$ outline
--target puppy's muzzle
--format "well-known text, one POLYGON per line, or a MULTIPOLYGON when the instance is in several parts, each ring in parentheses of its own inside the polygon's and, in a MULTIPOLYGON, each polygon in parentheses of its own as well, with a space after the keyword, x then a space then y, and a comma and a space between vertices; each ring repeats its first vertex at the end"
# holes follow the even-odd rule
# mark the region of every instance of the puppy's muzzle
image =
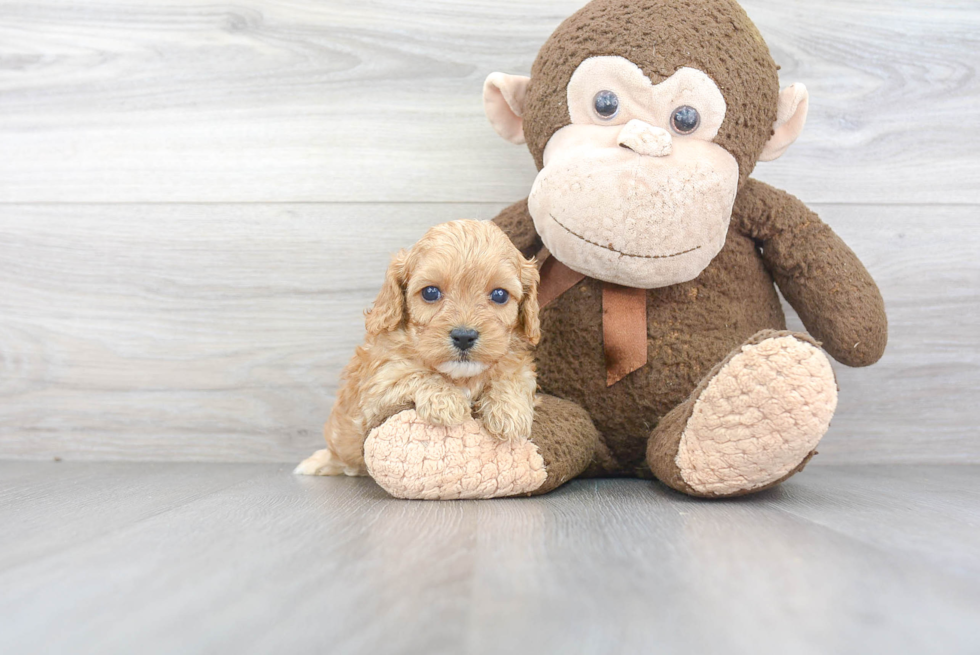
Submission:
POLYGON ((472 348, 476 343, 479 337, 479 331, 469 328, 455 328, 450 332, 450 336, 453 342, 454 347, 461 352, 466 352, 472 348))

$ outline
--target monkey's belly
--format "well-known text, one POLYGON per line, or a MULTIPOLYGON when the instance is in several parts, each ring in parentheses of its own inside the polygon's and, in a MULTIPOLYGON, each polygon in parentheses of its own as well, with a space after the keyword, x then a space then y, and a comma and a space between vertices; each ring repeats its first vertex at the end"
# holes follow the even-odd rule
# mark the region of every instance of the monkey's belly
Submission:
POLYGON ((576 402, 587 409, 610 450, 619 463, 623 475, 649 475, 645 462, 646 441, 662 416, 686 399, 710 370, 747 339, 762 329, 785 329, 785 320, 773 282, 750 240, 730 232, 725 248, 699 278, 687 283, 648 291, 647 304, 648 330, 648 364, 611 387, 607 387, 602 332, 602 283, 592 279, 584 280, 541 311, 542 339, 537 352, 539 385, 544 392, 576 402))

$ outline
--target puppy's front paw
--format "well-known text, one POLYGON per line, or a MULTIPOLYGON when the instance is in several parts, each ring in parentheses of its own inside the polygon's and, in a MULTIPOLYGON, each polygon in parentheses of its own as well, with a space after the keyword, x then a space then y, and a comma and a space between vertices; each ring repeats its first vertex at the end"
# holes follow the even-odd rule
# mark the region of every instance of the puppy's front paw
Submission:
POLYGON ((533 406, 527 408, 517 405, 510 405, 502 403, 485 404, 481 409, 481 416, 484 429, 491 435, 500 440, 512 440, 525 439, 530 438, 534 415, 533 406))
POLYGON ((423 422, 433 425, 450 427, 461 424, 471 417, 471 410, 470 403, 459 390, 436 390, 423 394, 416 398, 416 414, 423 422))

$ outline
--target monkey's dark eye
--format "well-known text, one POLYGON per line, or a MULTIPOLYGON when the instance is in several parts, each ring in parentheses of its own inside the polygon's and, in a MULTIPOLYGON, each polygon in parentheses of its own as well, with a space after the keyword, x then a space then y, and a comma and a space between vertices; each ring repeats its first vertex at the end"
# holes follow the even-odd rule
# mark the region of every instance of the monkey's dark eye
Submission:
POLYGON ((594 98, 594 109, 597 115, 601 118, 607 120, 614 118, 619 113, 619 100, 617 95, 611 91, 605 90, 597 93, 594 98))
POLYGON ((442 294, 441 290, 437 287, 433 286, 425 287, 421 292, 422 299, 428 302, 433 302, 437 301, 441 298, 442 294))
POLYGON ((679 134, 684 135, 693 133, 698 127, 700 123, 700 116, 697 110, 689 106, 683 106, 676 109, 673 113, 671 119, 671 127, 679 134))
POLYGON ((509 294, 506 290, 498 288, 492 291, 490 295, 491 301, 497 304, 504 305, 509 299, 509 294))

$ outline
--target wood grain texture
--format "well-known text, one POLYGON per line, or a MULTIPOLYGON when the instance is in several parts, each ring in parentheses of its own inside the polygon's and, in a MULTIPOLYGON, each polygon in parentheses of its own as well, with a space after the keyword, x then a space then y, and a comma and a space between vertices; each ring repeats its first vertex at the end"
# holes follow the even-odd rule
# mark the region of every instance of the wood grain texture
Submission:
MULTIPOLYGON (((296 462, 321 444, 320 429, 329 412, 339 373, 363 335, 362 313, 378 290, 390 253, 418 238, 429 225, 460 217, 491 218, 501 205, 248 204, 244 205, 0 205, 0 455, 9 458, 270 461, 296 462)), ((892 334, 885 358, 871 369, 854 370, 836 366, 842 393, 839 412, 815 462, 980 462, 979 355, 976 336, 980 307, 980 264, 975 255, 980 242, 980 218, 975 207, 815 205, 865 262, 884 292, 892 334)))
POLYGON ((438 653, 653 652, 738 655, 752 653, 974 653, 980 634, 978 471, 976 467, 828 467, 751 498, 711 502, 682 497, 654 483, 632 480, 577 481, 545 497, 473 502, 409 502, 390 499, 368 479, 298 478, 287 467, 198 464, 45 464, 0 462, 0 479, 29 469, 31 492, 15 498, 5 510, 5 520, 36 525, 37 554, 0 571, 0 651, 11 654, 43 652, 99 653, 438 653), (145 497, 145 490, 166 478, 168 487, 203 491, 190 502, 145 497), (87 537, 74 543, 64 536, 62 504, 76 508, 87 537))
MULTIPOLYGON (((320 428, 332 402, 338 372, 361 337, 361 311, 371 302, 390 252, 413 241, 431 224, 463 216, 486 217, 528 193, 534 173, 528 153, 499 141, 485 121, 480 101, 482 80, 490 71, 526 72, 546 35, 585 1, 393 0, 238 0, 218 6, 199 0, 156 2, 0 2, 0 458, 295 461, 320 444, 320 428)), ((838 368, 843 400, 818 462, 980 462, 980 352, 976 346, 980 273, 975 257, 980 219, 980 89, 980 4, 972 1, 886 0, 745 0, 744 5, 769 42, 785 82, 803 81, 811 90, 810 125, 801 140, 779 163, 761 166, 757 176, 799 195, 820 210, 865 260, 883 288, 891 317, 891 344, 883 362, 868 371, 838 368)))
POLYGON ((390 254, 418 239, 429 225, 486 211, 484 206, 250 205, 51 206, 0 207, 0 366, 4 367, 0 383, 0 449, 6 457, 63 453, 67 457, 159 459, 293 460, 319 442, 338 375, 363 337, 363 313, 379 289, 390 254))
POLYGON ((204 475, 192 466, 181 468, 166 464, 148 464, 135 467, 128 463, 101 463, 97 466, 58 466, 41 470, 0 463, 0 523, 5 527, 0 534, 0 572, 69 548, 74 548, 112 532, 193 502, 208 495, 255 477, 269 468, 259 464, 209 468, 204 475))
POLYGON ((823 466, 810 469, 782 488, 780 494, 763 502, 883 550, 906 553, 918 558, 923 558, 955 575, 980 576, 980 492, 973 477, 979 472, 972 466, 949 466, 941 468, 930 466, 823 466))
MULTIPOLYGON (((480 85, 490 71, 527 72, 539 46, 560 21, 583 4, 582 0, 439 0, 313 1, 238 0, 220 5, 199 0, 146 3, 107 0, 97 3, 3 0, 0 9, 0 202, 104 202, 401 201, 508 202, 527 195, 534 173, 529 154, 496 138, 483 116, 480 85)), ((980 134, 974 127, 980 120, 980 5, 970 0, 796 0, 745 0, 744 5, 770 44, 785 82, 803 81, 811 90, 810 124, 803 137, 781 162, 760 167, 758 176, 814 202, 980 203, 980 134)))

